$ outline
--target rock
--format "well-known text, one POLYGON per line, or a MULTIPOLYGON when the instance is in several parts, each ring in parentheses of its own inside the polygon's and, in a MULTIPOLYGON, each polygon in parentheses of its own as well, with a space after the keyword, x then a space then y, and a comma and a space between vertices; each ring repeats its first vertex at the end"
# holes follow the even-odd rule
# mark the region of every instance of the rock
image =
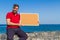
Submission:
MULTIPOLYGON (((60 32, 58 31, 54 31, 50 32, 37 32, 29 33, 25 33, 28 35, 28 39, 26 40, 60 40, 60 32)), ((0 40, 6 40, 7 39, 7 35, 5 34, 0 34, 0 40)), ((20 38, 16 35, 14 35, 14 40, 18 40, 20 38)))

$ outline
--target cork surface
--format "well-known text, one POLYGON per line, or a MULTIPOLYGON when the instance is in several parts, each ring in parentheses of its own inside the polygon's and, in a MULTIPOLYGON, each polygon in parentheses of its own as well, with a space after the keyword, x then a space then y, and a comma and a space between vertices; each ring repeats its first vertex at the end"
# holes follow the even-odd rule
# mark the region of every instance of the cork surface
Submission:
POLYGON ((38 16, 40 15, 36 14, 29 14, 24 13, 20 14, 21 16, 20 15, 21 19, 21 24, 28 26, 32 26, 39 25, 39 20, 38 16))

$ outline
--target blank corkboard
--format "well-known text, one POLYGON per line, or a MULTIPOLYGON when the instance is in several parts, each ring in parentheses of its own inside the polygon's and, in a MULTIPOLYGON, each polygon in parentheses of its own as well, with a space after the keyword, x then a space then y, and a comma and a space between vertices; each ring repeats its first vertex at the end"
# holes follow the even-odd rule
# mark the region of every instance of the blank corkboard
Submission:
POLYGON ((21 20, 21 25, 28 26, 38 26, 39 24, 39 15, 37 14, 31 14, 29 13, 25 14, 27 13, 23 13, 19 15, 22 15, 20 16, 21 20))

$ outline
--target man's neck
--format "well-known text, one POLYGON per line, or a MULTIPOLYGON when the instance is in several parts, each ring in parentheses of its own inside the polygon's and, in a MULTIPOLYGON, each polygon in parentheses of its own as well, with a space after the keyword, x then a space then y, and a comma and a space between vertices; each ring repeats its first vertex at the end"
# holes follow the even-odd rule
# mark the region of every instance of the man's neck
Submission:
POLYGON ((17 13, 14 13, 13 11, 13 13, 16 17, 17 13))

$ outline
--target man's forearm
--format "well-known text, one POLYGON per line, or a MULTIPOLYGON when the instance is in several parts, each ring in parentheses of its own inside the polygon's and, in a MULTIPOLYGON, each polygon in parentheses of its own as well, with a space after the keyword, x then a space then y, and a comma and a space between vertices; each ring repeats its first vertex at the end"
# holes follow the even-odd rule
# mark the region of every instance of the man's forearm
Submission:
POLYGON ((10 22, 6 24, 11 25, 15 25, 19 26, 19 23, 16 23, 10 22))

